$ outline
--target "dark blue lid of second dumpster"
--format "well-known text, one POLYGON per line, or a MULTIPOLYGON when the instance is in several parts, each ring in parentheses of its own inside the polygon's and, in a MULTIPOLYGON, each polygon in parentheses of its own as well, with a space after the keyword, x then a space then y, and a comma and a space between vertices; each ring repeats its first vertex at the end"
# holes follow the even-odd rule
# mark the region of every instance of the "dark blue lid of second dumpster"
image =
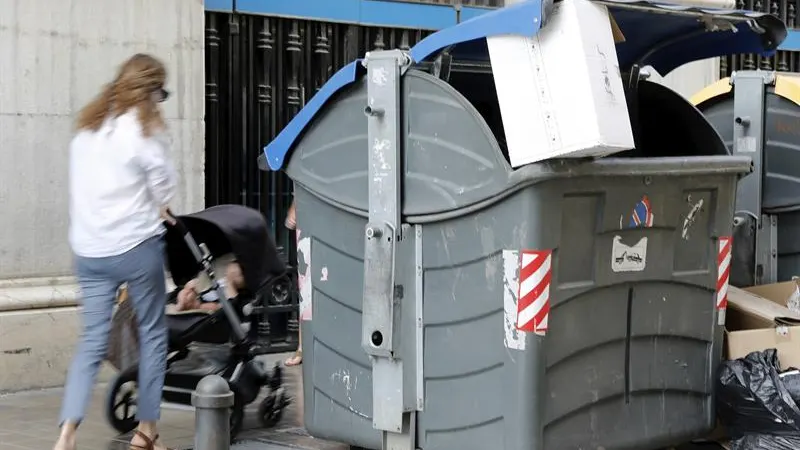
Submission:
MULTIPOLYGON (((626 72, 634 65, 652 66, 663 75, 687 63, 703 59, 741 53, 773 54, 787 35, 786 26, 781 20, 770 14, 736 10, 713 10, 682 6, 665 5, 636 0, 603 0, 595 2, 606 5, 626 40, 616 45, 620 70, 626 72)), ((498 9, 437 32, 422 40, 410 50, 410 56, 414 63, 424 62, 447 48, 456 59, 489 60, 485 38, 507 34, 534 36, 546 22, 553 5, 551 0, 528 0, 510 6, 498 9)), ((259 166, 265 170, 281 170, 287 155, 310 122, 334 94, 363 76, 364 70, 359 60, 348 64, 331 77, 266 148, 259 159, 259 166)))

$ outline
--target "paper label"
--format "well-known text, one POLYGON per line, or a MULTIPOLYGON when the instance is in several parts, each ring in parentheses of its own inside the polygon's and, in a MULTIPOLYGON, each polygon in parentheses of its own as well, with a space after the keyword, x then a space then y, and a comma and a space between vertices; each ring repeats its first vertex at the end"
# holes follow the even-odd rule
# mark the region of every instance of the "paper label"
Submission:
POLYGON ((743 137, 737 138, 736 143, 736 150, 739 152, 756 152, 757 146, 757 142, 755 137, 747 136, 743 137))
POLYGON ((621 236, 615 236, 613 240, 612 247, 611 267, 613 272, 639 272, 644 270, 646 266, 647 246, 648 237, 643 237, 634 246, 629 246, 623 243, 621 236))

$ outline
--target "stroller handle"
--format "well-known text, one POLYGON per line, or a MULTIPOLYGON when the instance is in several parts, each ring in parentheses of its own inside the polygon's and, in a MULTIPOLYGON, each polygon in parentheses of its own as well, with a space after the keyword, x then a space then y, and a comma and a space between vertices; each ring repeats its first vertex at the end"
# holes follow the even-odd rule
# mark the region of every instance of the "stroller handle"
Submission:
POLYGON ((170 209, 166 209, 165 213, 167 217, 163 219, 167 226, 175 227, 179 233, 183 235, 189 234, 189 231, 181 219, 178 218, 170 209))
POLYGON ((166 225, 171 227, 177 230, 183 238, 189 249, 193 255, 197 264, 204 266, 205 256, 201 248, 194 239, 185 223, 168 208, 165 212, 168 217, 165 221, 166 225), (171 219, 172 223, 168 220, 171 219))

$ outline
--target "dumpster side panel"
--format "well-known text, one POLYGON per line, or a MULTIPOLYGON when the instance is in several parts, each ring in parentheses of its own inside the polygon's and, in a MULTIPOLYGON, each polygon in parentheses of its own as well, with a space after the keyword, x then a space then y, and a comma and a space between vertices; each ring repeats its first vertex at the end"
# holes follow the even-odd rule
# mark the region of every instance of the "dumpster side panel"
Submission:
POLYGON ((556 249, 548 332, 545 339, 546 391, 549 395, 545 416, 544 449, 600 448, 639 449, 674 445, 703 435, 714 427, 713 390, 713 370, 721 356, 722 334, 716 302, 718 237, 730 235, 736 175, 707 175, 703 176, 614 177, 598 182, 589 177, 557 181, 560 200, 549 201, 551 214, 560 209, 560 238, 556 249))
MULTIPOLYGON (((778 281, 787 281, 800 273, 800 244, 795 237, 800 229, 800 213, 797 208, 800 203, 800 189, 798 189, 798 157, 800 145, 800 132, 797 125, 800 120, 800 107, 791 100, 776 93, 774 87, 767 87, 766 106, 768 112, 765 117, 765 160, 762 213, 777 215, 778 235, 778 281)), ((744 225, 737 227, 739 240, 734 240, 735 252, 732 270, 732 282, 738 286, 749 286, 754 284, 755 262, 755 229, 744 225)), ((725 141, 728 148, 732 150, 734 118, 732 94, 725 94, 698 105, 725 141)))
POLYGON ((334 207, 320 200, 301 186, 296 186, 295 191, 300 239, 310 239, 311 263, 307 272, 311 285, 311 314, 302 323, 305 426, 314 437, 342 441, 367 448, 380 448, 380 435, 372 426, 372 382, 371 363, 361 347, 361 323, 364 243, 363 235, 366 219, 334 207))
POLYGON ((531 448, 542 418, 536 416, 536 404, 544 370, 536 342, 531 342, 525 352, 504 348, 504 342, 513 338, 505 335, 504 290, 516 291, 519 287, 506 285, 504 269, 511 252, 511 263, 516 264, 519 252, 503 250, 520 248, 520 243, 542 238, 546 218, 536 213, 545 209, 540 196, 532 196, 520 191, 511 201, 499 202, 473 215, 425 225, 423 234, 424 296, 424 359, 425 407, 418 420, 419 447, 425 449, 489 448, 508 449, 531 448))
POLYGON ((420 449, 486 448, 541 448, 551 450, 583 448, 625 448, 646 449, 675 444, 703 435, 713 427, 713 369, 721 356, 722 334, 715 303, 717 237, 730 234, 735 175, 660 177, 571 178, 537 183, 486 209, 465 217, 424 225, 425 410, 419 415, 420 449), (504 251, 514 250, 517 262, 521 250, 552 249, 549 321, 545 338, 519 331, 525 344, 509 345, 507 315, 503 308, 504 289, 513 290, 519 300, 519 285, 504 284, 504 251), (635 249, 643 238, 647 241, 643 264, 614 265, 613 253, 623 245, 635 249), (645 196, 650 209, 639 208, 643 225, 634 227, 632 219, 645 196))

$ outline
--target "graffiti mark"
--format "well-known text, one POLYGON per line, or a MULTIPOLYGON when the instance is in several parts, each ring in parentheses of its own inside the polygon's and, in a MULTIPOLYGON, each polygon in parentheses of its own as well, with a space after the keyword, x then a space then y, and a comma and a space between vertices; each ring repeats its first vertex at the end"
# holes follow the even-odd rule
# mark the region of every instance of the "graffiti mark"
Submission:
POLYGON ((2 352, 3 354, 10 355, 27 355, 31 354, 32 349, 30 348, 18 348, 20 349, 4 350, 2 352))
POLYGON ((687 202, 691 205, 690 210, 683 222, 681 237, 685 240, 689 240, 689 230, 696 220, 699 213, 702 209, 704 205, 704 201, 702 198, 693 204, 692 203, 692 199, 690 194, 687 198, 687 202))

